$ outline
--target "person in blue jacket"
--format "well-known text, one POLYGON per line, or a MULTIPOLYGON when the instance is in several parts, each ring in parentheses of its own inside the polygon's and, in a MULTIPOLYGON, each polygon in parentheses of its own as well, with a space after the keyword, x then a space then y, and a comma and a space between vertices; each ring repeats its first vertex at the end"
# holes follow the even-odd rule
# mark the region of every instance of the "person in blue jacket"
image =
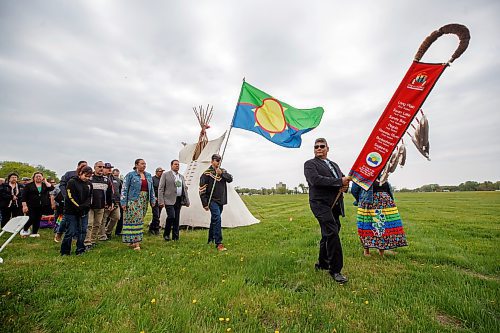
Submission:
POLYGON ((124 213, 122 235, 122 241, 127 244, 135 250, 140 250, 140 246, 143 238, 143 232, 144 220, 148 207, 148 201, 153 208, 156 203, 156 199, 154 191, 152 178, 151 174, 145 171, 146 167, 146 162, 142 159, 136 159, 134 169, 125 176, 120 198, 120 203, 123 209, 124 213))

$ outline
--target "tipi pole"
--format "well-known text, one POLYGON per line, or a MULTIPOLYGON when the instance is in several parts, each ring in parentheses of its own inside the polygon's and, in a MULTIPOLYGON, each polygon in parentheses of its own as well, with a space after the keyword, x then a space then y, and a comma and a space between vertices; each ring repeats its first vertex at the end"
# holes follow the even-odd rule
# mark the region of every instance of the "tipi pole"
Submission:
MULTIPOLYGON (((245 78, 244 76, 240 92, 235 109, 228 133, 221 157, 221 160, 219 166, 219 168, 222 164, 223 159, 226 149, 233 125, 236 114, 237 107, 242 95, 244 83, 245 83, 245 78)), ((210 209, 210 205, 213 194, 215 188, 216 180, 214 179, 213 185, 211 191, 208 202, 208 206, 210 209)))

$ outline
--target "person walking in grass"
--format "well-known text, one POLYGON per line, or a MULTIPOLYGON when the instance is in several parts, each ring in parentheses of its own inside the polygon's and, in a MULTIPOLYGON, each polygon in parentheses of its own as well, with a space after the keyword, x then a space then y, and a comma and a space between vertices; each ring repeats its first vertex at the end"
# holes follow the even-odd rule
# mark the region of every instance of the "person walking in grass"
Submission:
MULTIPOLYGON (((112 180, 114 188, 118 190, 119 197, 121 194, 123 184, 123 180, 120 177, 120 170, 118 169, 113 169, 112 174, 113 177, 112 180)), ((123 209, 121 205, 120 203, 119 205, 120 199, 116 202, 119 206, 120 212, 120 217, 116 224, 115 235, 120 236, 121 236, 122 229, 123 225, 123 209)), ((107 230, 107 234, 112 234, 113 230, 112 230, 114 226, 108 225, 107 230)))
POLYGON ((108 206, 104 211, 103 219, 98 232, 98 239, 103 241, 111 239, 111 232, 108 232, 108 226, 110 226, 111 231, 117 223, 120 218, 120 207, 119 209, 120 194, 119 189, 115 187, 116 182, 113 178, 112 171, 113 167, 111 163, 107 162, 104 165, 104 176, 108 178, 109 182, 109 185, 112 190, 112 205, 108 206))
MULTIPOLYGON (((62 205, 64 208, 64 201, 67 195, 66 190, 67 182, 73 177, 77 176, 77 170, 82 167, 87 166, 87 162, 83 160, 79 161, 75 170, 71 170, 66 172, 61 178, 59 186, 59 189, 63 197, 62 205)), ((64 214, 56 229, 56 233, 54 239, 55 242, 60 242, 64 233, 66 229, 66 225, 64 219, 64 214)))
MULTIPOLYGON (((158 201, 152 210, 152 219, 149 225, 149 233, 152 235, 159 235, 160 229, 160 217, 162 206, 161 208, 158 201)), ((161 166, 155 169, 155 174, 152 178, 153 182, 153 186, 156 198, 159 200, 158 192, 161 178, 164 171, 165 171, 161 166)))
POLYGON ((232 182, 233 178, 225 169, 220 168, 221 156, 217 154, 213 154, 211 158, 211 166, 201 175, 199 192, 203 208, 207 211, 211 211, 211 219, 208 237, 208 243, 214 242, 218 251, 223 251, 227 250, 223 244, 221 215, 223 210, 223 206, 227 203, 227 183, 232 182))
POLYGON ((13 172, 6 177, 6 181, 2 184, 0 184, 0 214, 1 227, 5 226, 11 218, 22 215, 22 209, 21 200, 23 189, 22 185, 18 184, 18 179, 19 177, 17 173, 13 172))
POLYGON ((43 214, 50 211, 51 206, 49 194, 54 188, 44 177, 42 172, 35 172, 33 175, 33 181, 27 184, 24 189, 22 199, 22 207, 23 213, 29 215, 29 219, 19 234, 24 238, 28 236, 33 237, 41 237, 38 233, 40 225, 40 220, 43 214), (32 231, 31 236, 29 230, 32 226, 32 231))
POLYGON ((171 163, 171 170, 163 174, 160 180, 158 194, 158 201, 160 208, 165 207, 167 215, 164 233, 163 234, 164 241, 179 240, 179 234, 180 212, 183 205, 188 207, 190 206, 187 188, 185 181, 184 176, 179 173, 179 169, 180 165, 178 160, 173 160, 171 163))
POLYGON ((103 223, 104 211, 113 208, 112 187, 110 180, 104 174, 104 161, 97 161, 94 165, 94 173, 90 180, 92 182, 93 188, 92 200, 89 215, 87 234, 85 240, 86 248, 89 250, 95 246, 98 240, 105 240, 107 239, 105 235, 100 239, 98 234, 102 223, 103 223))
POLYGON ((77 169, 77 176, 74 177, 67 181, 66 190, 67 196, 64 208, 64 218, 66 225, 66 231, 62 240, 60 249, 61 255, 70 255, 72 242, 73 238, 76 238, 76 256, 85 253, 85 246, 84 241, 87 233, 88 215, 90 208, 93 190, 92 184, 90 180, 93 172, 91 167, 84 165, 77 169))
POLYGON ((135 250, 141 250, 140 246, 143 239, 143 234, 144 218, 147 212, 149 202, 152 208, 156 203, 156 201, 151 174, 145 171, 146 167, 146 162, 142 159, 136 159, 134 169, 125 176, 120 199, 124 214, 122 234, 122 240, 135 250))
POLYGON ((358 206, 357 213, 357 219, 358 233, 364 252, 364 256, 370 256, 370 248, 374 248, 378 250, 380 256, 384 256, 384 254, 392 255, 397 254, 389 249, 407 246, 407 242, 400 215, 396 206, 391 186, 387 181, 381 185, 377 179, 370 188, 366 191, 354 182, 351 188, 351 193, 356 200, 354 204, 358 206))
POLYGON ((341 226, 339 218, 341 214, 344 218, 344 207, 342 193, 347 191, 350 179, 344 176, 338 165, 327 158, 329 148, 326 139, 322 138, 315 139, 314 150, 315 157, 305 162, 304 167, 304 174, 309 186, 309 199, 310 207, 320 226, 321 232, 321 236, 318 262, 314 265, 317 270, 328 270, 333 279, 339 283, 345 283, 349 280, 341 273, 343 266, 343 256, 341 243, 339 235, 341 226))
POLYGON ((114 206, 113 210, 105 212, 104 217, 104 221, 108 221, 105 227, 105 234, 107 239, 111 239, 113 230, 118 223, 122 218, 122 209, 120 204, 120 198, 122 186, 122 181, 119 177, 119 170, 114 168, 112 172, 111 170, 112 167, 110 163, 105 163, 105 170, 108 170, 109 174, 108 176, 110 180, 113 190, 113 198, 114 206))

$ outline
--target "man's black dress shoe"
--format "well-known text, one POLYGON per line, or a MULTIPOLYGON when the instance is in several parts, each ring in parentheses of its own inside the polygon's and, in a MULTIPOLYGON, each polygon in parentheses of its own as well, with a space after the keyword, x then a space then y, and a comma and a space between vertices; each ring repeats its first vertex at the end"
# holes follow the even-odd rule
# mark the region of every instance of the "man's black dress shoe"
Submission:
POLYGON ((340 273, 333 273, 332 276, 333 279, 338 283, 342 284, 348 282, 348 278, 343 275, 340 273))
POLYGON ((169 236, 165 236, 164 239, 166 241, 170 241, 171 240, 169 236))

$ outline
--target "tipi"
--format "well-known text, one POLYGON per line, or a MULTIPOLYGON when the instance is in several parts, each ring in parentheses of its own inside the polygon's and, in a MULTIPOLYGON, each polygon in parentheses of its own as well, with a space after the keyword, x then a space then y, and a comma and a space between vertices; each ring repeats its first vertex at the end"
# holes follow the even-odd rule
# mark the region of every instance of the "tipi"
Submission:
MULTIPOLYGON (((225 133, 215 140, 209 141, 206 133, 213 113, 213 107, 209 109, 209 105, 205 110, 201 105, 199 109, 193 108, 201 128, 197 144, 185 144, 179 153, 179 161, 188 165, 184 174, 190 200, 190 207, 183 207, 180 215, 180 225, 195 227, 204 227, 208 228, 210 225, 210 212, 205 211, 202 206, 199 196, 199 180, 201 175, 210 165, 212 155, 219 152, 225 137, 225 133)), ((250 212, 232 186, 228 184, 227 189, 228 203, 224 208, 222 215, 222 226, 228 228, 251 225, 261 222, 250 213, 250 212)), ((166 211, 162 210, 160 219, 162 227, 166 219, 166 211)))

